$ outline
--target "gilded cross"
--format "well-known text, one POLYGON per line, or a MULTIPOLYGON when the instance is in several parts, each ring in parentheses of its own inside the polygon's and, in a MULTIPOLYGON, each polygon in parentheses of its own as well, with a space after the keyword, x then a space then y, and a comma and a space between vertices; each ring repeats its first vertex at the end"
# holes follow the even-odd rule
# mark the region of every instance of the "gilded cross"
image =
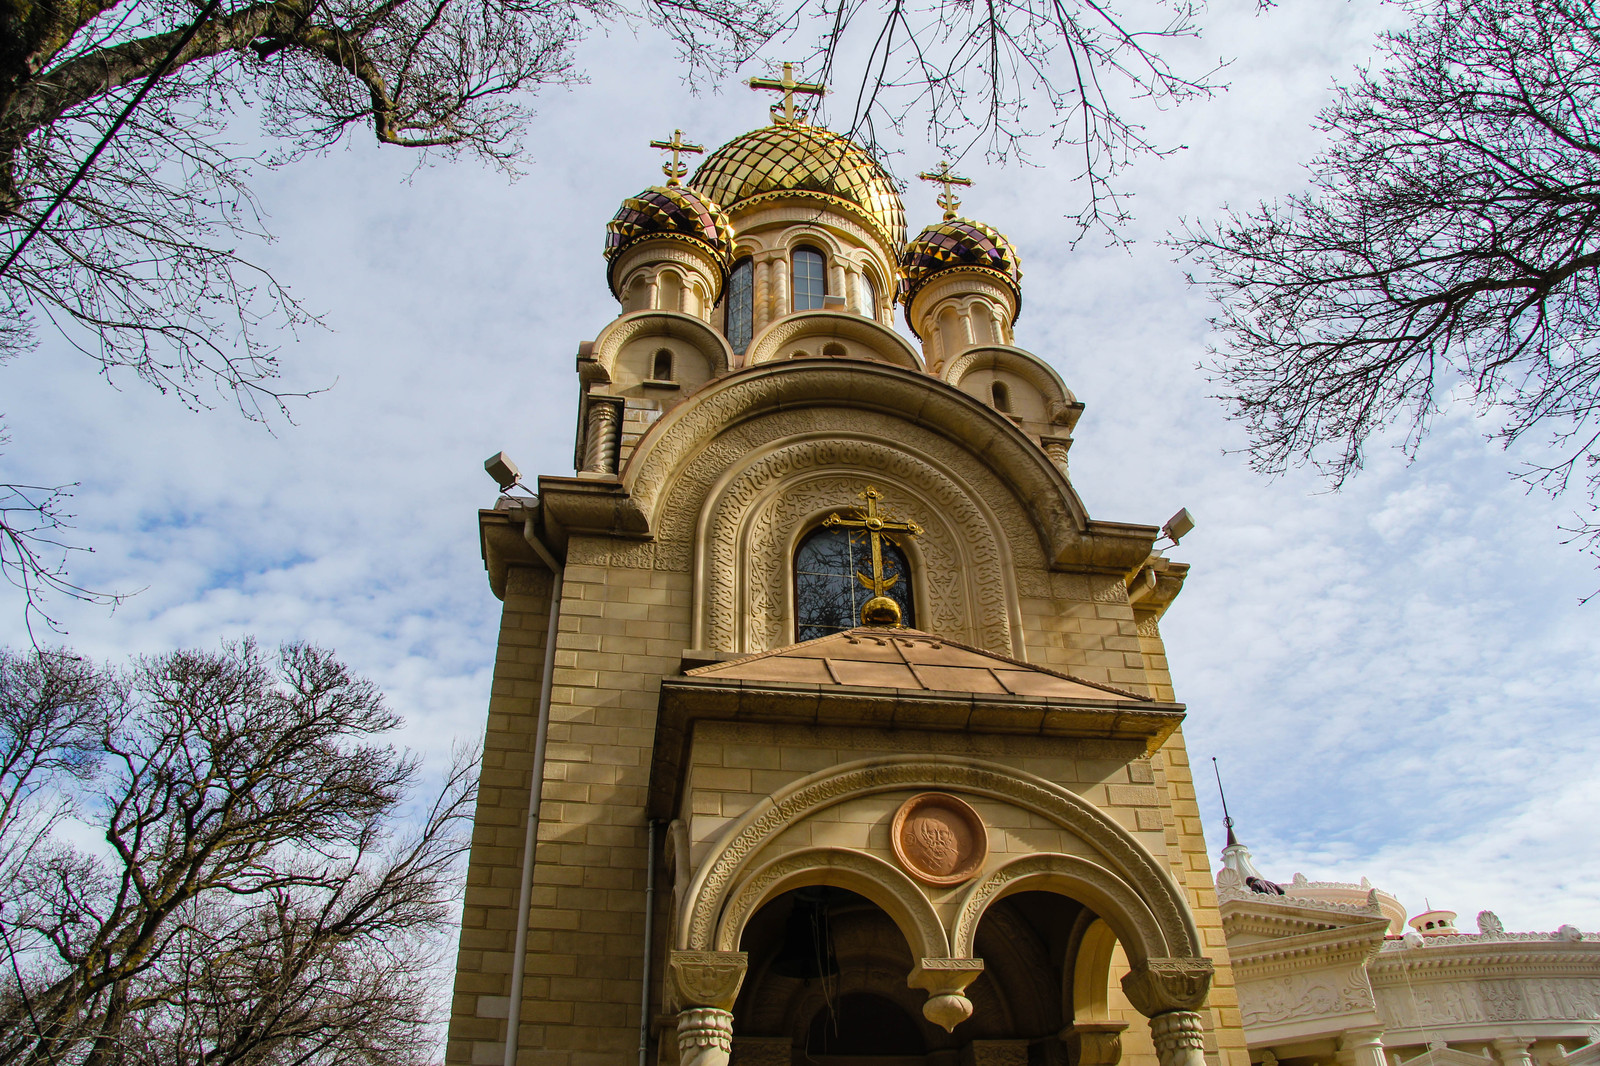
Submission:
POLYGON ((944 211, 945 220, 955 219, 960 202, 952 190, 952 186, 970 187, 973 183, 971 179, 952 174, 947 161, 941 161, 938 170, 919 174, 921 180, 939 183, 944 187, 936 202, 944 211))
POLYGON ((872 576, 856 573, 857 579, 875 595, 862 607, 862 622, 869 625, 898 625, 900 620, 899 605, 886 597, 886 591, 899 581, 899 575, 884 577, 881 540, 886 533, 901 532, 913 536, 922 534, 923 528, 911 521, 899 522, 888 520, 878 512, 878 501, 884 498, 882 493, 869 485, 859 496, 867 501, 864 509, 859 509, 855 519, 845 519, 835 512, 822 522, 825 527, 866 530, 870 539, 872 560, 872 576))
POLYGON ((782 105, 772 105, 774 120, 780 124, 791 124, 803 120, 805 112, 796 110, 793 97, 796 93, 820 97, 827 92, 826 85, 797 82, 793 79, 793 63, 785 62, 781 79, 761 78, 751 78, 748 83, 751 89, 783 91, 784 97, 782 105))
POLYGON ((680 184, 680 179, 688 173, 688 167, 680 161, 680 153, 700 154, 704 152, 704 146, 682 142, 682 130, 675 130, 672 141, 652 140, 649 147, 671 151, 672 155, 670 163, 663 164, 662 168, 668 179, 667 186, 676 186, 680 184))

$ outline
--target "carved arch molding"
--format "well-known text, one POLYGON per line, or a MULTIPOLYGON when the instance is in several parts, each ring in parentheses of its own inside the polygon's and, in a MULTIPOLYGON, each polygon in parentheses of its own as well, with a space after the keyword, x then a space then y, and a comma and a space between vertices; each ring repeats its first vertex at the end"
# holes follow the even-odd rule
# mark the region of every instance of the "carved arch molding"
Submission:
MULTIPOLYGON (((1191 913, 1171 875, 1121 827, 1071 791, 1007 767, 923 755, 865 761, 815 773, 742 816, 714 843, 684 896, 675 938, 680 948, 703 952, 737 944, 748 916, 780 886, 807 868, 820 868, 836 860, 818 853, 792 853, 764 866, 766 847, 788 828, 822 810, 860 796, 888 791, 945 788, 1001 800, 1045 817, 1093 848, 1096 861, 1063 855, 1033 855, 1009 862, 979 878, 965 895, 947 941, 957 958, 970 954, 978 920, 991 902, 1011 893, 1036 887, 1064 889, 1093 906, 1116 929, 1136 966, 1198 956, 1200 941, 1191 913)), ((880 901, 907 933, 907 940, 926 951, 941 939, 928 927, 923 908, 911 901, 901 875, 882 876, 880 860, 853 860, 849 874, 878 882, 880 901)))
POLYGON ((694 637, 698 647, 752 653, 783 646, 794 640, 790 559, 797 540, 820 516, 855 505, 857 492, 869 481, 890 495, 892 505, 928 530, 911 547, 918 560, 918 627, 1007 654, 1018 654, 1021 597, 1048 594, 1044 554, 1025 510, 998 476, 962 447, 933 432, 887 414, 854 409, 819 407, 775 412, 732 426, 686 463, 665 494, 657 528, 658 557, 680 554, 697 579, 694 637))

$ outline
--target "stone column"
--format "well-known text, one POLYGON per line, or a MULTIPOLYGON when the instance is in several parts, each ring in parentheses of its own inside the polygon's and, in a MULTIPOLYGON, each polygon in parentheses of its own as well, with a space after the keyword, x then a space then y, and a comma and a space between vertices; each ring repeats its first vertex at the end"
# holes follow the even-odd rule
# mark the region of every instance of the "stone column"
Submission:
POLYGON ((1211 960, 1203 958, 1152 958, 1122 978, 1122 986, 1132 1005, 1147 1017, 1161 1066, 1204 1066, 1203 1043, 1203 1019, 1198 1010, 1206 999, 1213 971, 1211 960))
POLYGON ((1533 1066, 1533 1061, 1529 1053, 1529 1049, 1533 1041, 1531 1039, 1515 1037, 1504 1037, 1494 1039, 1493 1044, 1504 1066, 1533 1066))
POLYGON ((862 276, 860 268, 854 262, 847 262, 844 267, 844 287, 842 292, 846 300, 846 310, 850 312, 871 315, 871 311, 864 308, 862 297, 863 293, 862 276))
POLYGON ((619 403, 609 398, 589 397, 588 424, 586 430, 584 471, 614 475, 617 465, 617 430, 619 422, 619 403))
POLYGON ((653 275, 647 280, 646 293, 646 305, 649 310, 661 310, 658 305, 659 293, 659 279, 658 275, 653 275))
POLYGON ((668 956, 667 971, 670 999, 678 1008, 677 1036, 680 1066, 728 1066, 732 1047, 733 1015, 731 1011, 747 968, 748 956, 741 952, 671 951, 668 956))
POLYGON ((773 291, 772 310, 774 318, 782 317, 790 313, 789 268, 789 264, 787 258, 777 258, 772 263, 773 291))
MULTIPOLYGON (((1345 1066, 1388 1066, 1387 1058, 1382 1040, 1383 1030, 1353 1030, 1344 1033, 1339 1040, 1340 1049, 1339 1062, 1345 1066)), ((1519 1066, 1531 1066, 1531 1064, 1519 1064, 1519 1066)))
POLYGON ((753 295, 752 334, 758 333, 771 319, 771 262, 763 258, 754 265, 753 295))
POLYGON ((828 272, 829 278, 828 283, 829 287, 828 294, 843 297, 847 306, 855 301, 854 294, 850 292, 844 268, 835 256, 830 263, 828 272))

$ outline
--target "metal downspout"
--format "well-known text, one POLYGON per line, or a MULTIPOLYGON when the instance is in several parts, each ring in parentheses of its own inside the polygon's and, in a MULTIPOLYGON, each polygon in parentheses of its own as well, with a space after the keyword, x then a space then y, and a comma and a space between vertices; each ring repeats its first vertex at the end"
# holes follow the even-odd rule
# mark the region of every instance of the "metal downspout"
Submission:
POLYGON ((519 1033, 532 885, 545 764, 554 664, 564 572, 564 568, 539 538, 534 528, 534 519, 531 515, 525 520, 524 537, 552 573, 550 604, 530 780, 530 790, 517 913, 517 921, 503 1065, 515 1066, 519 1048, 519 1033))
POLYGON ((641 1014, 639 1031, 638 1066, 647 1066, 650 1024, 650 991, 653 938, 653 920, 655 889, 657 820, 647 820, 647 876, 645 892, 645 910, 643 960, 643 972, 641 984, 641 1014))

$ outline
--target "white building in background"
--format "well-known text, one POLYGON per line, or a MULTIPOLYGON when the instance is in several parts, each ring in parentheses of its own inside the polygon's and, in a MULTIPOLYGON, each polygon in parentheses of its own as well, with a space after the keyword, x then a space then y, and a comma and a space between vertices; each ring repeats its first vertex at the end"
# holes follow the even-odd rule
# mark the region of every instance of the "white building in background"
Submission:
POLYGON ((1583 933, 1568 924, 1553 932, 1507 933, 1492 911, 1479 912, 1475 933, 1457 930, 1453 911, 1430 909, 1411 917, 1395 897, 1367 883, 1311 882, 1299 874, 1282 886, 1262 877, 1231 829, 1215 883, 1252 1063, 1278 1066, 1600 1066, 1600 933, 1583 933))

